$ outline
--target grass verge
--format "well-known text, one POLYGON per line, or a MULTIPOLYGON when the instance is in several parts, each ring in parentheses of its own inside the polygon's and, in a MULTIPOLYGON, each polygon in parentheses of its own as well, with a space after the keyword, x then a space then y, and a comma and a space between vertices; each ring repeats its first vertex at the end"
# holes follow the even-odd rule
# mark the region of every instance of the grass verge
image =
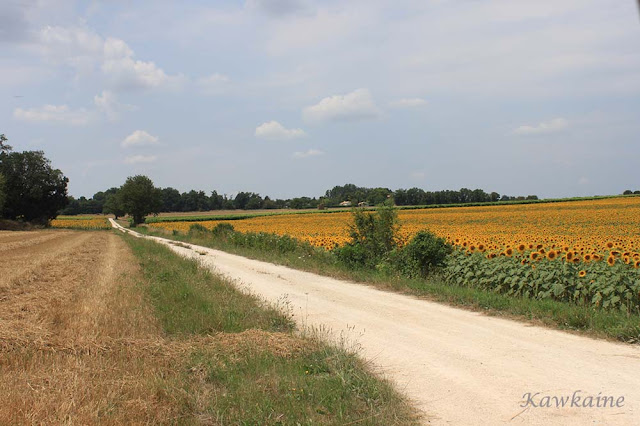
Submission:
POLYGON ((368 269, 355 269, 338 262, 335 257, 323 250, 311 250, 303 245, 298 245, 295 249, 284 252, 277 250, 273 247, 253 247, 237 246, 222 238, 214 238, 211 233, 175 234, 145 227, 135 229, 140 232, 214 248, 244 256, 340 279, 346 279, 364 283, 383 289, 423 297, 430 300, 485 313, 490 315, 501 316, 568 331, 578 332, 589 336, 632 343, 640 342, 640 317, 613 310, 606 310, 549 300, 524 299, 474 288, 452 285, 437 276, 427 279, 410 279, 380 271, 368 269))
POLYGON ((185 421, 221 424, 415 424, 418 419, 415 411, 387 382, 373 375, 366 364, 353 352, 323 343, 316 337, 297 335, 287 314, 262 304, 257 298, 240 292, 229 282, 200 267, 196 261, 183 259, 166 247, 150 241, 124 236, 141 266, 147 296, 168 337, 174 341, 188 343, 181 370, 183 386, 179 389, 173 388, 165 390, 182 403, 185 421))

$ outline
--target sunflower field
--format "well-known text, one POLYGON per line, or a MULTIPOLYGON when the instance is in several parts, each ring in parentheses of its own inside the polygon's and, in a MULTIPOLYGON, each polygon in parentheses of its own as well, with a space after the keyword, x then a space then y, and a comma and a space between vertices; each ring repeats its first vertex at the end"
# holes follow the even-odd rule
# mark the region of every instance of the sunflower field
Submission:
MULTIPOLYGON (((433 209, 399 210, 401 244, 408 242, 418 231, 426 229, 445 239, 456 249, 450 257, 445 273, 450 281, 461 285, 474 286, 518 296, 593 304, 597 306, 637 311, 640 300, 640 197, 620 197, 585 201, 433 209)), ((197 223, 211 230, 219 223, 231 222, 236 231, 247 233, 270 233, 287 236, 330 250, 348 243, 348 225, 352 219, 351 212, 322 213, 263 216, 230 221, 205 221, 197 223)), ((187 233, 192 223, 187 222, 157 222, 147 226, 187 233)))
POLYGON ((107 218, 101 217, 81 217, 73 218, 65 217, 63 218, 55 219, 51 221, 51 227, 55 228, 66 229, 96 230, 111 229, 111 226, 107 218))

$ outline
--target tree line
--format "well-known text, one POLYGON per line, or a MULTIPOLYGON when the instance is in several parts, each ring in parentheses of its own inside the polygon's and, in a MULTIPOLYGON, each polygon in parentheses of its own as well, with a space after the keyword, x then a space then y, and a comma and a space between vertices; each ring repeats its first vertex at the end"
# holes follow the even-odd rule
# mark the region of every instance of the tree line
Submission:
MULTIPOLYGON (((376 206, 389 201, 400 206, 411 206, 441 204, 456 204, 533 199, 538 199, 536 195, 516 196, 501 195, 495 192, 488 193, 480 189, 473 190, 465 188, 459 190, 427 191, 420 188, 400 189, 393 191, 387 188, 378 187, 374 188, 359 187, 351 183, 328 190, 321 197, 299 197, 288 199, 275 199, 252 192, 240 192, 233 197, 213 191, 209 194, 201 190, 191 190, 187 192, 181 192, 172 187, 158 188, 159 200, 158 212, 185 212, 223 210, 237 210, 282 209, 286 208, 297 209, 307 209, 339 207, 341 203, 353 206, 362 205, 376 206)), ((120 212, 116 195, 119 189, 114 187, 103 191, 99 191, 90 198, 82 197, 76 199, 70 196, 68 206, 60 212, 66 215, 112 213, 120 212)))

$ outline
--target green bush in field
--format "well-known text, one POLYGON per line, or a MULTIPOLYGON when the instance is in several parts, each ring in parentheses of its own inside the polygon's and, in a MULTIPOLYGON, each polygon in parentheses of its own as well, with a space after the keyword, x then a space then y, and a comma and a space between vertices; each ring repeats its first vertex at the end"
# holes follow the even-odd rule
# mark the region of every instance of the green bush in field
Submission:
POLYGON ((207 228, 200 224, 196 223, 190 226, 188 233, 189 236, 201 236, 205 235, 210 234, 210 232, 207 228))
POLYGON ((398 251, 397 259, 400 261, 396 264, 401 273, 409 277, 426 277, 436 269, 445 265, 446 258, 452 251, 452 247, 448 244, 444 238, 440 238, 431 232, 425 230, 417 233, 408 244, 398 251))
POLYGON ((216 237, 226 237, 230 234, 234 232, 234 226, 228 223, 219 223, 213 228, 212 232, 215 238, 216 237))
POLYGON ((350 241, 344 246, 334 249, 334 253, 340 261, 346 264, 355 266, 376 267, 383 263, 387 263, 391 252, 397 248, 399 243, 398 233, 400 228, 396 208, 389 206, 382 206, 377 208, 376 212, 372 213, 363 209, 356 209, 352 210, 353 222, 349 228, 350 241))

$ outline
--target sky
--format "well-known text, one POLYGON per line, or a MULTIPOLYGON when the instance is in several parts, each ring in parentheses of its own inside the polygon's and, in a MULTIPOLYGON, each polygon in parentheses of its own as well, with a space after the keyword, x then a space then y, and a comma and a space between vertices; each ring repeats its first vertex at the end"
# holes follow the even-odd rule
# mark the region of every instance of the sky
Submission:
POLYGON ((635 0, 353 0, 139 1, 3 0, 0 4, 0 127, 15 150, 41 150, 69 179, 69 194, 78 197, 123 184, 128 175, 145 174, 158 186, 211 191, 232 195, 242 190, 275 197, 320 196, 333 186, 348 183, 370 187, 441 189, 478 188, 503 194, 554 197, 620 194, 624 189, 640 190, 640 17, 635 0))

